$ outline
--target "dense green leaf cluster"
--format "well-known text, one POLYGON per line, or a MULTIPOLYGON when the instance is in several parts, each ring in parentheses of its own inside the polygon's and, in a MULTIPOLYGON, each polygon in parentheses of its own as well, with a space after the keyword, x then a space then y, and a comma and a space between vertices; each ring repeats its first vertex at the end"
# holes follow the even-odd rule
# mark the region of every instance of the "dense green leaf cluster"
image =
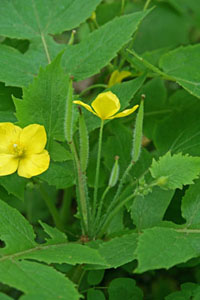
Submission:
MULTIPOLYGON (((18 299, 23 300, 87 299, 92 300, 144 299, 153 300, 200 299, 200 151, 200 58, 200 3, 196 0, 140 0, 136 1, 128 0, 0 0, 0 122, 11 122, 23 128, 31 124, 43 125, 47 134, 46 148, 51 158, 49 168, 42 174, 29 179, 20 177, 16 173, 6 176, 0 176, 0 300, 18 299), (113 92, 120 100, 120 112, 139 104, 138 110, 125 118, 101 120, 89 111, 75 105, 72 100, 80 100, 90 105, 100 92, 113 92), (109 78, 116 72, 129 71, 127 77, 117 80, 113 86, 109 86, 109 78)), ((0 140, 0 168, 5 154, 4 141, 0 140)))

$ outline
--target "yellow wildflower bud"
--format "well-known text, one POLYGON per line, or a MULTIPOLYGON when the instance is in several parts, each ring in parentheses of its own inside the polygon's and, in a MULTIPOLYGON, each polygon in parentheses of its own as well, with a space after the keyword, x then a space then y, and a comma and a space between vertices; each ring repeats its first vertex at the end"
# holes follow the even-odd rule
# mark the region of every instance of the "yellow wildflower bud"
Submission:
POLYGON ((116 70, 111 74, 108 84, 108 87, 110 87, 118 83, 122 82, 122 80, 130 76, 131 74, 132 73, 128 71, 124 71, 118 72, 120 71, 116 70))
POLYGON ((24 177, 29 178, 40 174, 47 170, 49 166, 50 158, 47 150, 44 150, 47 140, 46 132, 44 126, 36 124, 32 124, 24 128, 23 129, 11 123, 7 122, 5 123, 0 123, 0 138, 1 142, 0 147, 0 176, 8 175, 18 171, 18 175, 24 177))
POLYGON ((73 101, 73 103, 80 105, 84 107, 98 117, 103 120, 110 119, 119 118, 127 116, 134 112, 138 107, 140 105, 136 105, 129 109, 127 109, 119 113, 116 113, 119 111, 120 107, 120 102, 118 98, 115 94, 110 91, 107 92, 101 93, 100 93, 92 103, 91 106, 88 105, 81 101, 77 100, 78 101, 73 101))

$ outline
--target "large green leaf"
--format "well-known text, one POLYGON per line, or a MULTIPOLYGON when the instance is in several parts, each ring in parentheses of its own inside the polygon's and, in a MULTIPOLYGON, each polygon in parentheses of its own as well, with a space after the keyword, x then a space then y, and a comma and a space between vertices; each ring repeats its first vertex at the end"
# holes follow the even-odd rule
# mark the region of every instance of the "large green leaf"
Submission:
POLYGON ((197 179, 200 172, 200 157, 194 157, 186 155, 178 154, 174 154, 173 157, 169 151, 164 156, 160 157, 158 161, 153 160, 150 170, 152 176, 156 179, 163 177, 164 181, 166 180, 166 182, 163 182, 163 187, 170 189, 182 188, 182 186, 188 184, 192 184, 194 179, 197 179))
POLYGON ((97 265, 97 269, 117 267, 129 262, 136 258, 135 257, 134 251, 137 245, 137 234, 135 233, 127 234, 117 238, 111 239, 110 241, 106 242, 99 241, 94 247, 92 244, 84 245, 77 243, 69 243, 66 237, 56 229, 54 229, 42 223, 42 225, 49 237, 46 243, 42 244, 37 244, 35 241, 35 235, 31 226, 28 222, 16 209, 12 208, 0 200, 0 211, 1 215, 0 222, 0 239, 5 242, 5 247, 0 249, 0 265, 6 262, 16 264, 18 260, 27 259, 32 259, 49 264, 54 263, 67 263, 73 265, 78 263, 81 264, 97 265), (116 257, 116 248, 119 254, 116 257))
POLYGON ((1 262, 0 275, 0 281, 3 283, 16 288, 22 291, 27 295, 21 299, 35 299, 52 300, 61 299, 78 300, 80 296, 73 283, 67 278, 62 274, 57 271, 51 267, 41 264, 35 262, 25 261, 19 261, 17 262, 10 259, 1 262))
POLYGON ((193 186, 192 184, 187 191, 182 199, 182 204, 181 208, 182 212, 182 216, 186 219, 187 225, 188 227, 192 225, 199 224, 200 224, 200 192, 199 194, 200 188, 200 180, 198 179, 193 186))
POLYGON ((29 87, 23 89, 23 100, 19 99, 15 99, 16 113, 17 118, 21 126, 26 126, 32 123, 35 123, 44 125, 47 132, 48 146, 52 140, 58 138, 56 139, 63 140, 64 138, 64 121, 65 115, 66 99, 68 87, 68 78, 60 66, 61 55, 59 55, 53 62, 44 69, 40 69, 39 75, 29 87))
POLYGON ((54 58, 62 49, 66 49, 63 59, 63 64, 67 72, 74 76, 77 81, 83 79, 97 73, 114 58, 119 50, 131 39, 131 35, 136 31, 139 24, 149 11, 145 12, 140 12, 116 18, 93 32, 83 41, 76 45, 66 46, 57 44, 48 36, 45 37, 45 44, 41 45, 41 39, 38 37, 32 40, 29 50, 24 54, 22 54, 15 49, 4 45, 0 45, 0 62, 1 66, 0 75, 0 80, 5 82, 10 85, 19 86, 27 86, 37 74, 40 66, 44 66, 54 58))
POLYGON ((148 12, 139 12, 132 14, 116 18, 108 23, 104 25, 97 30, 92 33, 84 40, 80 44, 72 46, 67 47, 66 51, 64 55, 64 64, 66 67, 67 72, 74 76, 75 80, 81 80, 99 72, 101 68, 107 64, 111 59, 115 57, 117 53, 121 48, 125 44, 131 39, 132 34, 136 31, 139 24, 142 20, 148 13, 148 12))
POLYGON ((61 33, 61 32, 75 28, 82 22, 86 20, 92 13, 101 0, 87 0, 85 3, 81 0, 62 0, 58 1, 54 0, 46 0, 42 1, 38 0, 29 1, 23 0, 2 0, 0 10, 1 19, 0 22, 0 34, 3 36, 7 36, 13 38, 23 38, 32 39, 36 37, 40 37, 43 44, 45 43, 45 37, 49 34, 61 33))
POLYGON ((174 153, 180 152, 187 153, 191 155, 198 156, 200 152, 200 128, 199 119, 200 109, 199 100, 184 90, 179 89, 170 97, 168 101, 169 109, 169 115, 167 116, 161 121, 157 125, 154 136, 154 141, 155 145, 160 152, 163 153, 169 150, 174 153))
POLYGON ((184 88, 190 93, 196 97, 200 98, 200 76, 199 72, 200 64, 199 56, 200 46, 199 44, 195 45, 192 45, 184 47, 180 47, 166 54, 161 58, 160 62, 160 66, 167 74, 171 76, 184 88))
POLYGON ((150 229, 145 229, 143 234, 140 235, 138 242, 138 246, 136 251, 138 262, 138 266, 137 271, 141 273, 150 270, 163 268, 167 269, 177 264, 188 261, 190 259, 196 257, 200 255, 200 240, 199 229, 189 230, 182 228, 178 229, 172 228, 159 227, 155 227, 150 229))
POLYGON ((167 208, 173 196, 174 192, 175 191, 164 190, 157 187, 154 187, 151 193, 150 193, 146 195, 140 195, 136 196, 133 202, 133 204, 131 208, 131 216, 135 225, 136 225, 139 230, 146 228, 152 227, 160 223, 161 222, 167 208))
POLYGON ((189 27, 185 15, 179 14, 166 3, 162 2, 156 2, 156 7, 152 12, 144 21, 138 31, 134 44, 134 48, 137 52, 142 53, 146 51, 149 51, 165 47, 172 46, 177 46, 181 44, 186 44, 188 41, 188 35, 189 27))

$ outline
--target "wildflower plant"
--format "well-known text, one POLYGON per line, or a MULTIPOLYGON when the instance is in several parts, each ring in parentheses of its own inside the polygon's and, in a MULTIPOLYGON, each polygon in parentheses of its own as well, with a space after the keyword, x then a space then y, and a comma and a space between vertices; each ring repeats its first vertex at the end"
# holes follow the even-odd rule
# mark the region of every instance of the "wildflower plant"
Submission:
POLYGON ((0 7, 0 210, 0 299, 41 299, 46 300, 65 299, 70 300, 87 299, 91 300, 153 299, 199 298, 198 275, 199 271, 200 215, 199 211, 200 199, 200 162, 199 117, 200 111, 198 21, 200 14, 199 4, 194 1, 182 1, 80 0, 41 1, 17 0, 2 0, 0 7))

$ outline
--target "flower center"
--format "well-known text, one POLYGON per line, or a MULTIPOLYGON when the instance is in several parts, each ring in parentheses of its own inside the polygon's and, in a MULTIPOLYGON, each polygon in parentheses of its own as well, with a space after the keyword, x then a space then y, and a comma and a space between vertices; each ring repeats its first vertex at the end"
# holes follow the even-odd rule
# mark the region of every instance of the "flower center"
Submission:
POLYGON ((22 147, 21 147, 16 143, 14 143, 13 146, 13 150, 16 157, 22 157, 24 153, 24 151, 22 147))

